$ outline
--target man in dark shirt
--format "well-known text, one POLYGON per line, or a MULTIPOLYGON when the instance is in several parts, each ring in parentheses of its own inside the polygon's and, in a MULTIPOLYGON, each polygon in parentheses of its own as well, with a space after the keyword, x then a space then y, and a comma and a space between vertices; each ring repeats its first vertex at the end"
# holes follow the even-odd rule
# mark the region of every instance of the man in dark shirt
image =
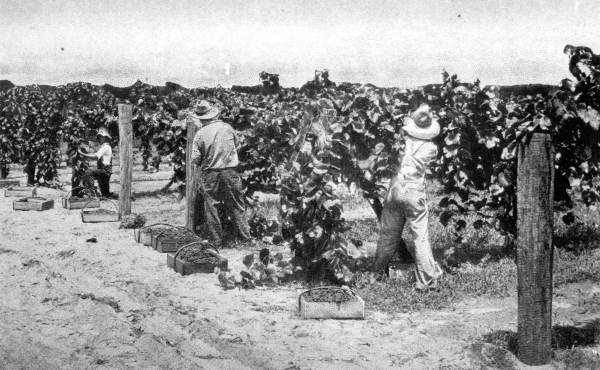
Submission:
POLYGON ((235 132, 231 126, 219 119, 220 109, 203 100, 195 108, 196 117, 201 120, 203 127, 199 129, 194 138, 191 156, 192 163, 199 168, 198 172, 199 177, 196 182, 198 189, 202 194, 204 205, 204 212, 208 236, 218 249, 222 245, 223 233, 221 223, 216 205, 220 202, 224 203, 226 215, 231 216, 235 232, 237 238, 242 241, 250 239, 249 229, 245 213, 245 204, 241 179, 237 171, 237 167, 239 163, 237 152, 238 140, 235 132))

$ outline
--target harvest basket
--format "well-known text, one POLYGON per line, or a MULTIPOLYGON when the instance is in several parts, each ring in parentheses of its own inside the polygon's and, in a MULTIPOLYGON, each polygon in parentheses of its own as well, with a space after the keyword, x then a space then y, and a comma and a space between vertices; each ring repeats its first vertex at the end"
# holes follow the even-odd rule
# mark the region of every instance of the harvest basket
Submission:
POLYGON ((14 186, 18 186, 20 185, 20 181, 18 180, 4 179, 0 179, 0 188, 4 188, 14 186))
POLYGON ((27 197, 19 199, 13 201, 13 210, 22 210, 27 211, 31 210, 40 211, 51 209, 54 207, 54 200, 41 197, 27 197))
POLYGON ((35 197, 37 194, 37 189, 38 188, 34 187, 9 186, 11 187, 6 188, 5 191, 5 197, 35 197))
POLYGON ((115 202, 109 201, 116 210, 116 211, 111 210, 102 208, 98 208, 93 210, 86 210, 87 206, 95 199, 91 199, 81 210, 82 222, 87 223, 113 222, 120 222, 120 213, 117 205, 115 202))
POLYGON ((195 273, 213 273, 216 267, 226 271, 228 264, 228 260, 224 257, 220 255, 218 250, 211 244, 205 241, 198 241, 183 246, 178 249, 176 253, 169 253, 167 256, 167 266, 173 269, 178 273, 182 275, 187 275, 195 273), (201 250, 205 252, 206 261, 200 262, 190 262, 181 258, 181 254, 193 246, 202 246, 201 250))
POLYGON ((356 293, 345 287, 329 286, 310 289, 299 294, 298 301, 298 308, 299 316, 305 319, 364 319, 364 301, 356 293), (343 300, 335 296, 344 296, 343 300), (318 299, 311 298, 316 295, 318 299))
POLYGON ((151 244, 154 249, 161 253, 174 252, 178 251, 178 249, 185 245, 202 240, 193 232, 185 227, 177 227, 172 229, 165 229, 157 233, 153 233, 151 236, 151 244))
POLYGON ((100 202, 98 198, 95 190, 85 187, 76 187, 69 191, 66 196, 62 198, 62 207, 70 210, 75 209, 82 209, 86 207, 92 208, 96 208, 100 207, 100 202), (75 197, 71 195, 75 189, 83 189, 84 197, 75 197))
POLYGON ((165 229, 174 229, 178 227, 169 224, 163 223, 157 223, 155 224, 147 225, 143 227, 134 230, 134 238, 136 242, 141 243, 146 246, 152 246, 152 235, 160 232, 165 229))

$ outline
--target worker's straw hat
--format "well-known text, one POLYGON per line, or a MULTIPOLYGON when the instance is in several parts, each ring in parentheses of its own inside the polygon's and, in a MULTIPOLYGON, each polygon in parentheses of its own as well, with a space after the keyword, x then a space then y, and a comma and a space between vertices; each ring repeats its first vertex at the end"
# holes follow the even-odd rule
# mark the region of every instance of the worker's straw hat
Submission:
POLYGON ((209 120, 217 117, 220 113, 220 109, 216 106, 212 105, 206 100, 202 100, 194 106, 194 112, 197 118, 203 120, 209 120))
POLYGON ((103 136, 109 138, 109 139, 112 138, 108 131, 105 127, 100 127, 98 131, 97 136, 103 136))
POLYGON ((440 132, 440 126, 437 120, 432 114, 430 106, 426 104, 423 104, 409 116, 404 119, 404 123, 403 130, 411 136, 423 140, 429 140, 435 138, 440 132))

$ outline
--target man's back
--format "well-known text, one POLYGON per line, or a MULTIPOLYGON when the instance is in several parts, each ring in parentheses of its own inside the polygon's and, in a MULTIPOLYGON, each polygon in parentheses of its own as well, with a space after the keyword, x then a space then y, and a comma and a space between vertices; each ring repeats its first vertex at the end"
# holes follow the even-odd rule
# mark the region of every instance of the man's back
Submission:
POLYGON ((192 160, 199 157, 201 161, 200 167, 202 171, 227 168, 234 168, 238 166, 239 162, 237 152, 237 140, 236 133, 230 125, 222 121, 217 120, 201 128, 196 134, 194 138, 192 154, 192 160))

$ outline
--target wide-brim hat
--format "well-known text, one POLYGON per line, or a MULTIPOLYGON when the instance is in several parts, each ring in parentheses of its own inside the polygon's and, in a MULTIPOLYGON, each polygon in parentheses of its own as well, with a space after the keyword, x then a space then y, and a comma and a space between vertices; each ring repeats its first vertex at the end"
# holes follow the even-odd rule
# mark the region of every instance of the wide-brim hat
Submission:
POLYGON ((97 135, 98 136, 102 136, 106 137, 110 139, 112 138, 110 134, 109 134, 107 129, 103 127, 102 127, 98 130, 97 135))
POLYGON ((220 115, 220 110, 217 106, 211 105, 207 100, 202 100, 194 106, 193 110, 197 118, 203 120, 207 120, 215 118, 220 115))
POLYGON ((428 140, 432 139, 439 135, 441 129, 439 123, 432 113, 430 108, 427 104, 423 104, 410 115, 404 118, 404 123, 403 130, 411 136, 417 138, 417 139, 428 140))

